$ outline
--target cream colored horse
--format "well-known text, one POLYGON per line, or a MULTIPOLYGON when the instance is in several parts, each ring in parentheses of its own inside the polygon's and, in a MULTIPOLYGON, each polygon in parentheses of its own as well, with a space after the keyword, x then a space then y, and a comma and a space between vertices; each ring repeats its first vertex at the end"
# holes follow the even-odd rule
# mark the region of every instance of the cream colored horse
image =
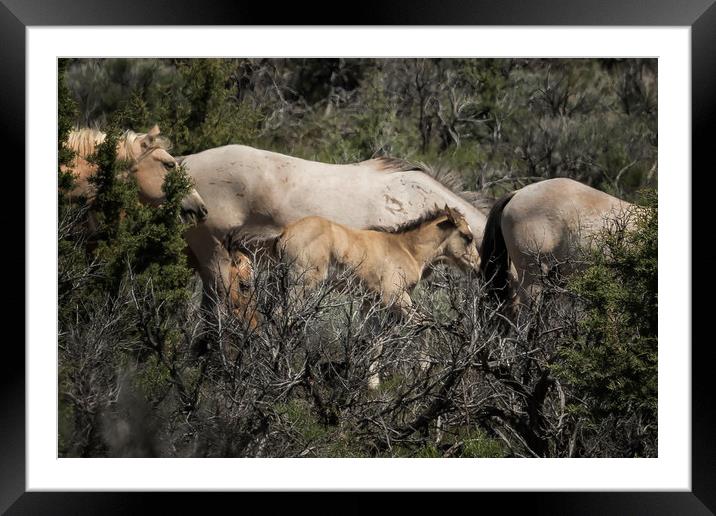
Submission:
POLYGON ((480 261, 472 230, 462 214, 447 206, 443 209, 428 213, 417 219, 393 228, 358 230, 315 216, 307 217, 288 225, 280 235, 275 245, 280 259, 290 264, 296 278, 308 288, 313 288, 328 277, 331 268, 347 269, 355 273, 365 286, 379 296, 385 306, 395 306, 405 315, 412 305, 410 294, 420 280, 429 265, 442 261, 454 264, 465 270, 479 270, 480 261))
POLYGON ((197 190, 207 204, 209 214, 205 223, 189 230, 186 237, 198 263, 205 289, 205 306, 211 306, 217 297, 228 291, 230 258, 222 243, 228 232, 236 228, 241 237, 258 236, 264 238, 278 235, 285 226, 308 216, 320 216, 353 229, 363 229, 373 226, 395 226, 417 218, 432 210, 436 204, 460 210, 472 229, 475 242, 480 245, 486 216, 459 195, 417 167, 396 160, 380 158, 353 164, 337 165, 306 160, 240 145, 227 145, 184 157, 182 163, 194 181, 197 190))
MULTIPOLYGON (((117 142, 116 158, 129 164, 128 172, 136 179, 140 200, 147 204, 156 206, 165 201, 165 195, 162 189, 166 173, 177 166, 177 162, 168 152, 169 145, 167 140, 159 136, 160 131, 156 124, 148 133, 140 134, 127 130, 117 142)), ((105 140, 106 134, 98 130, 86 128, 70 131, 65 145, 75 153, 73 161, 69 167, 62 166, 62 170, 74 174, 74 189, 68 193, 69 198, 84 197, 91 204, 96 193, 94 185, 88 179, 97 172, 97 166, 87 159, 96 152, 98 146, 105 140)), ((204 220, 207 213, 206 206, 196 189, 191 189, 180 205, 184 216, 189 216, 198 221, 204 220)))
POLYGON ((555 266, 560 267, 560 274, 568 274, 574 270, 574 260, 578 258, 578 252, 593 245, 595 236, 610 225, 620 220, 628 220, 636 206, 578 182, 567 178, 555 178, 532 184, 505 196, 494 204, 485 227, 480 254, 482 259, 481 270, 493 289, 504 302, 514 295, 521 304, 527 303, 539 293, 542 278, 555 266))

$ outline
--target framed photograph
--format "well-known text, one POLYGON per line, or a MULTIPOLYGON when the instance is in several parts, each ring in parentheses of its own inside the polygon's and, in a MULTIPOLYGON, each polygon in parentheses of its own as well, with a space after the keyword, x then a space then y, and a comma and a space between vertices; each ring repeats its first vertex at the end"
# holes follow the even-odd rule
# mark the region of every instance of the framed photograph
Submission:
POLYGON ((0 99, 19 174, 8 174, 8 184, 24 192, 5 224, 24 242, 25 349, 6 347, 0 509, 16 513, 134 510, 151 491, 411 491, 526 492, 520 499, 543 512, 705 514, 716 510, 713 411, 707 371, 714 353, 704 339, 692 339, 692 321, 707 320, 710 250, 691 251, 710 231, 708 174, 693 175, 694 166, 704 168, 716 101, 716 7, 704 0, 677 7, 631 3, 501 4, 383 7, 376 13, 360 12, 347 26, 295 7, 277 14, 267 7, 220 6, 200 13, 189 2, 163 6, 3 1, 0 7, 4 79, 0 99))

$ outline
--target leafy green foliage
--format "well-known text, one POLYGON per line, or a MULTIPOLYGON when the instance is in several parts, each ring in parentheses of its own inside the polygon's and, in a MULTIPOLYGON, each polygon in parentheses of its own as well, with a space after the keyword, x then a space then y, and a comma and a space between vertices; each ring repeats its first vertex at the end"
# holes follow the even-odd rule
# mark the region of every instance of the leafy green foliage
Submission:
POLYGON ((657 239, 658 235, 656 193, 648 191, 644 197, 645 207, 633 213, 635 230, 630 231, 626 223, 617 223, 602 235, 598 248, 590 255, 591 265, 570 280, 570 286, 584 304, 585 310, 580 333, 571 344, 562 349, 563 361, 556 366, 556 370, 563 380, 573 388, 580 403, 574 403, 572 409, 581 416, 592 431, 604 431, 603 422, 609 422, 607 431, 614 433, 617 438, 632 440, 630 447, 635 455, 655 452, 657 415, 658 259, 657 239), (624 426, 628 420, 636 420, 630 436, 625 435, 624 426))
POLYGON ((236 83, 231 80, 237 61, 231 60, 178 59, 161 68, 164 74, 171 69, 171 75, 165 80, 150 84, 143 88, 136 87, 127 94, 127 99, 119 108, 115 115, 116 122, 124 127, 147 128, 158 123, 173 144, 173 149, 177 156, 232 143, 254 144, 262 118, 261 112, 248 102, 241 100, 236 83))
POLYGON ((67 193, 73 188, 74 178, 70 171, 63 171, 63 167, 71 165, 75 154, 63 144, 72 129, 77 112, 77 107, 66 84, 65 74, 68 64, 67 60, 61 58, 58 62, 58 205, 58 289, 59 311, 63 314, 73 294, 77 291, 76 287, 86 281, 90 267, 84 248, 85 235, 81 227, 86 218, 83 199, 79 199, 74 202, 67 198, 67 193))
MULTIPOLYGON (((77 115, 77 107, 71 95, 66 83, 66 71, 68 64, 67 59, 58 59, 58 157, 59 165, 68 165, 72 161, 73 155, 72 151, 65 147, 63 143, 72 129, 77 115)), ((60 173, 60 188, 67 190, 71 185, 71 175, 60 173)))
MULTIPOLYGON (((167 365, 167 357, 183 339, 176 327, 176 318, 180 317, 189 295, 187 285, 191 275, 186 263, 184 232, 186 225, 180 220, 180 202, 192 186, 190 178, 180 169, 169 172, 163 185, 166 201, 157 208, 142 205, 139 201, 136 184, 128 170, 130 165, 115 159, 120 130, 110 125, 105 140, 88 160, 98 168, 90 180, 97 191, 89 206, 87 199, 69 199, 65 194, 72 186, 72 175, 60 173, 58 263, 59 338, 60 354, 59 373, 60 453, 65 456, 94 456, 106 453, 101 417, 114 392, 119 368, 135 367, 139 392, 154 396, 167 388, 174 375, 184 374, 167 365), (148 311, 142 297, 129 298, 127 283, 159 303, 155 309, 148 311)), ((69 164, 73 156, 62 145, 71 127, 75 110, 61 73, 59 82, 60 164, 69 164)))
POLYGON ((151 282, 154 287, 173 300, 185 299, 187 295, 186 287, 190 274, 186 261, 186 243, 183 238, 184 225, 180 218, 180 203, 191 187, 191 181, 183 170, 179 169, 168 172, 163 185, 166 201, 157 208, 145 206, 139 202, 136 185, 131 176, 124 178, 118 175, 119 170, 126 170, 126 164, 117 164, 107 149, 114 149, 116 139, 110 134, 98 150, 97 161, 99 169, 94 179, 97 187, 95 206, 100 235, 97 253, 104 263, 109 288, 116 290, 129 271, 142 283, 151 282))

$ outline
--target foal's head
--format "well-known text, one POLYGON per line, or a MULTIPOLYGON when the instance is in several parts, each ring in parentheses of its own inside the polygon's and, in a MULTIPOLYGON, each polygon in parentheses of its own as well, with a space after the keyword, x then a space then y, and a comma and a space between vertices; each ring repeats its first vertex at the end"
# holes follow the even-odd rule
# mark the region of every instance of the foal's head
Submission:
POLYGON ((256 329, 261 319, 257 312, 255 300, 251 291, 254 285, 254 269, 251 259, 244 253, 246 249, 239 243, 234 240, 233 232, 229 232, 223 243, 230 257, 230 262, 228 271, 229 281, 229 298, 234 316, 248 323, 250 329, 256 329))
POLYGON ((443 242, 443 256, 464 270, 468 270, 478 271, 480 266, 480 259, 478 251, 473 235, 472 230, 462 214, 458 211, 446 205, 443 211, 443 215, 435 220, 437 227, 443 231, 447 236, 443 242))
POLYGON ((229 272, 231 287, 243 288, 251 287, 254 275, 253 266, 249 257, 237 250, 234 250, 231 254, 230 272, 229 272))
POLYGON ((237 236, 235 229, 227 233, 222 242, 223 245, 230 257, 229 274, 230 289, 234 289, 250 287, 253 281, 254 274, 254 270, 252 262, 248 255, 248 250, 237 236))

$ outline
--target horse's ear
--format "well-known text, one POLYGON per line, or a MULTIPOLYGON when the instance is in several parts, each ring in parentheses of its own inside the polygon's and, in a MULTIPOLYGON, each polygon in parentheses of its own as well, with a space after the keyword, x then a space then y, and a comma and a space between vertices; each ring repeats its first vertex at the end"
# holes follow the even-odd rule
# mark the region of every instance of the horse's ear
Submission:
POLYGON ((160 129, 156 123, 146 134, 141 140, 140 144, 143 149, 147 149, 155 143, 156 138, 160 133, 160 129))
POLYGON ((459 213, 454 209, 450 207, 446 204, 444 210, 449 218, 454 222, 457 222, 459 219, 459 213))
POLYGON ((147 134, 140 141, 140 146, 141 146, 143 150, 145 150, 149 148, 153 145, 155 138, 147 134))

